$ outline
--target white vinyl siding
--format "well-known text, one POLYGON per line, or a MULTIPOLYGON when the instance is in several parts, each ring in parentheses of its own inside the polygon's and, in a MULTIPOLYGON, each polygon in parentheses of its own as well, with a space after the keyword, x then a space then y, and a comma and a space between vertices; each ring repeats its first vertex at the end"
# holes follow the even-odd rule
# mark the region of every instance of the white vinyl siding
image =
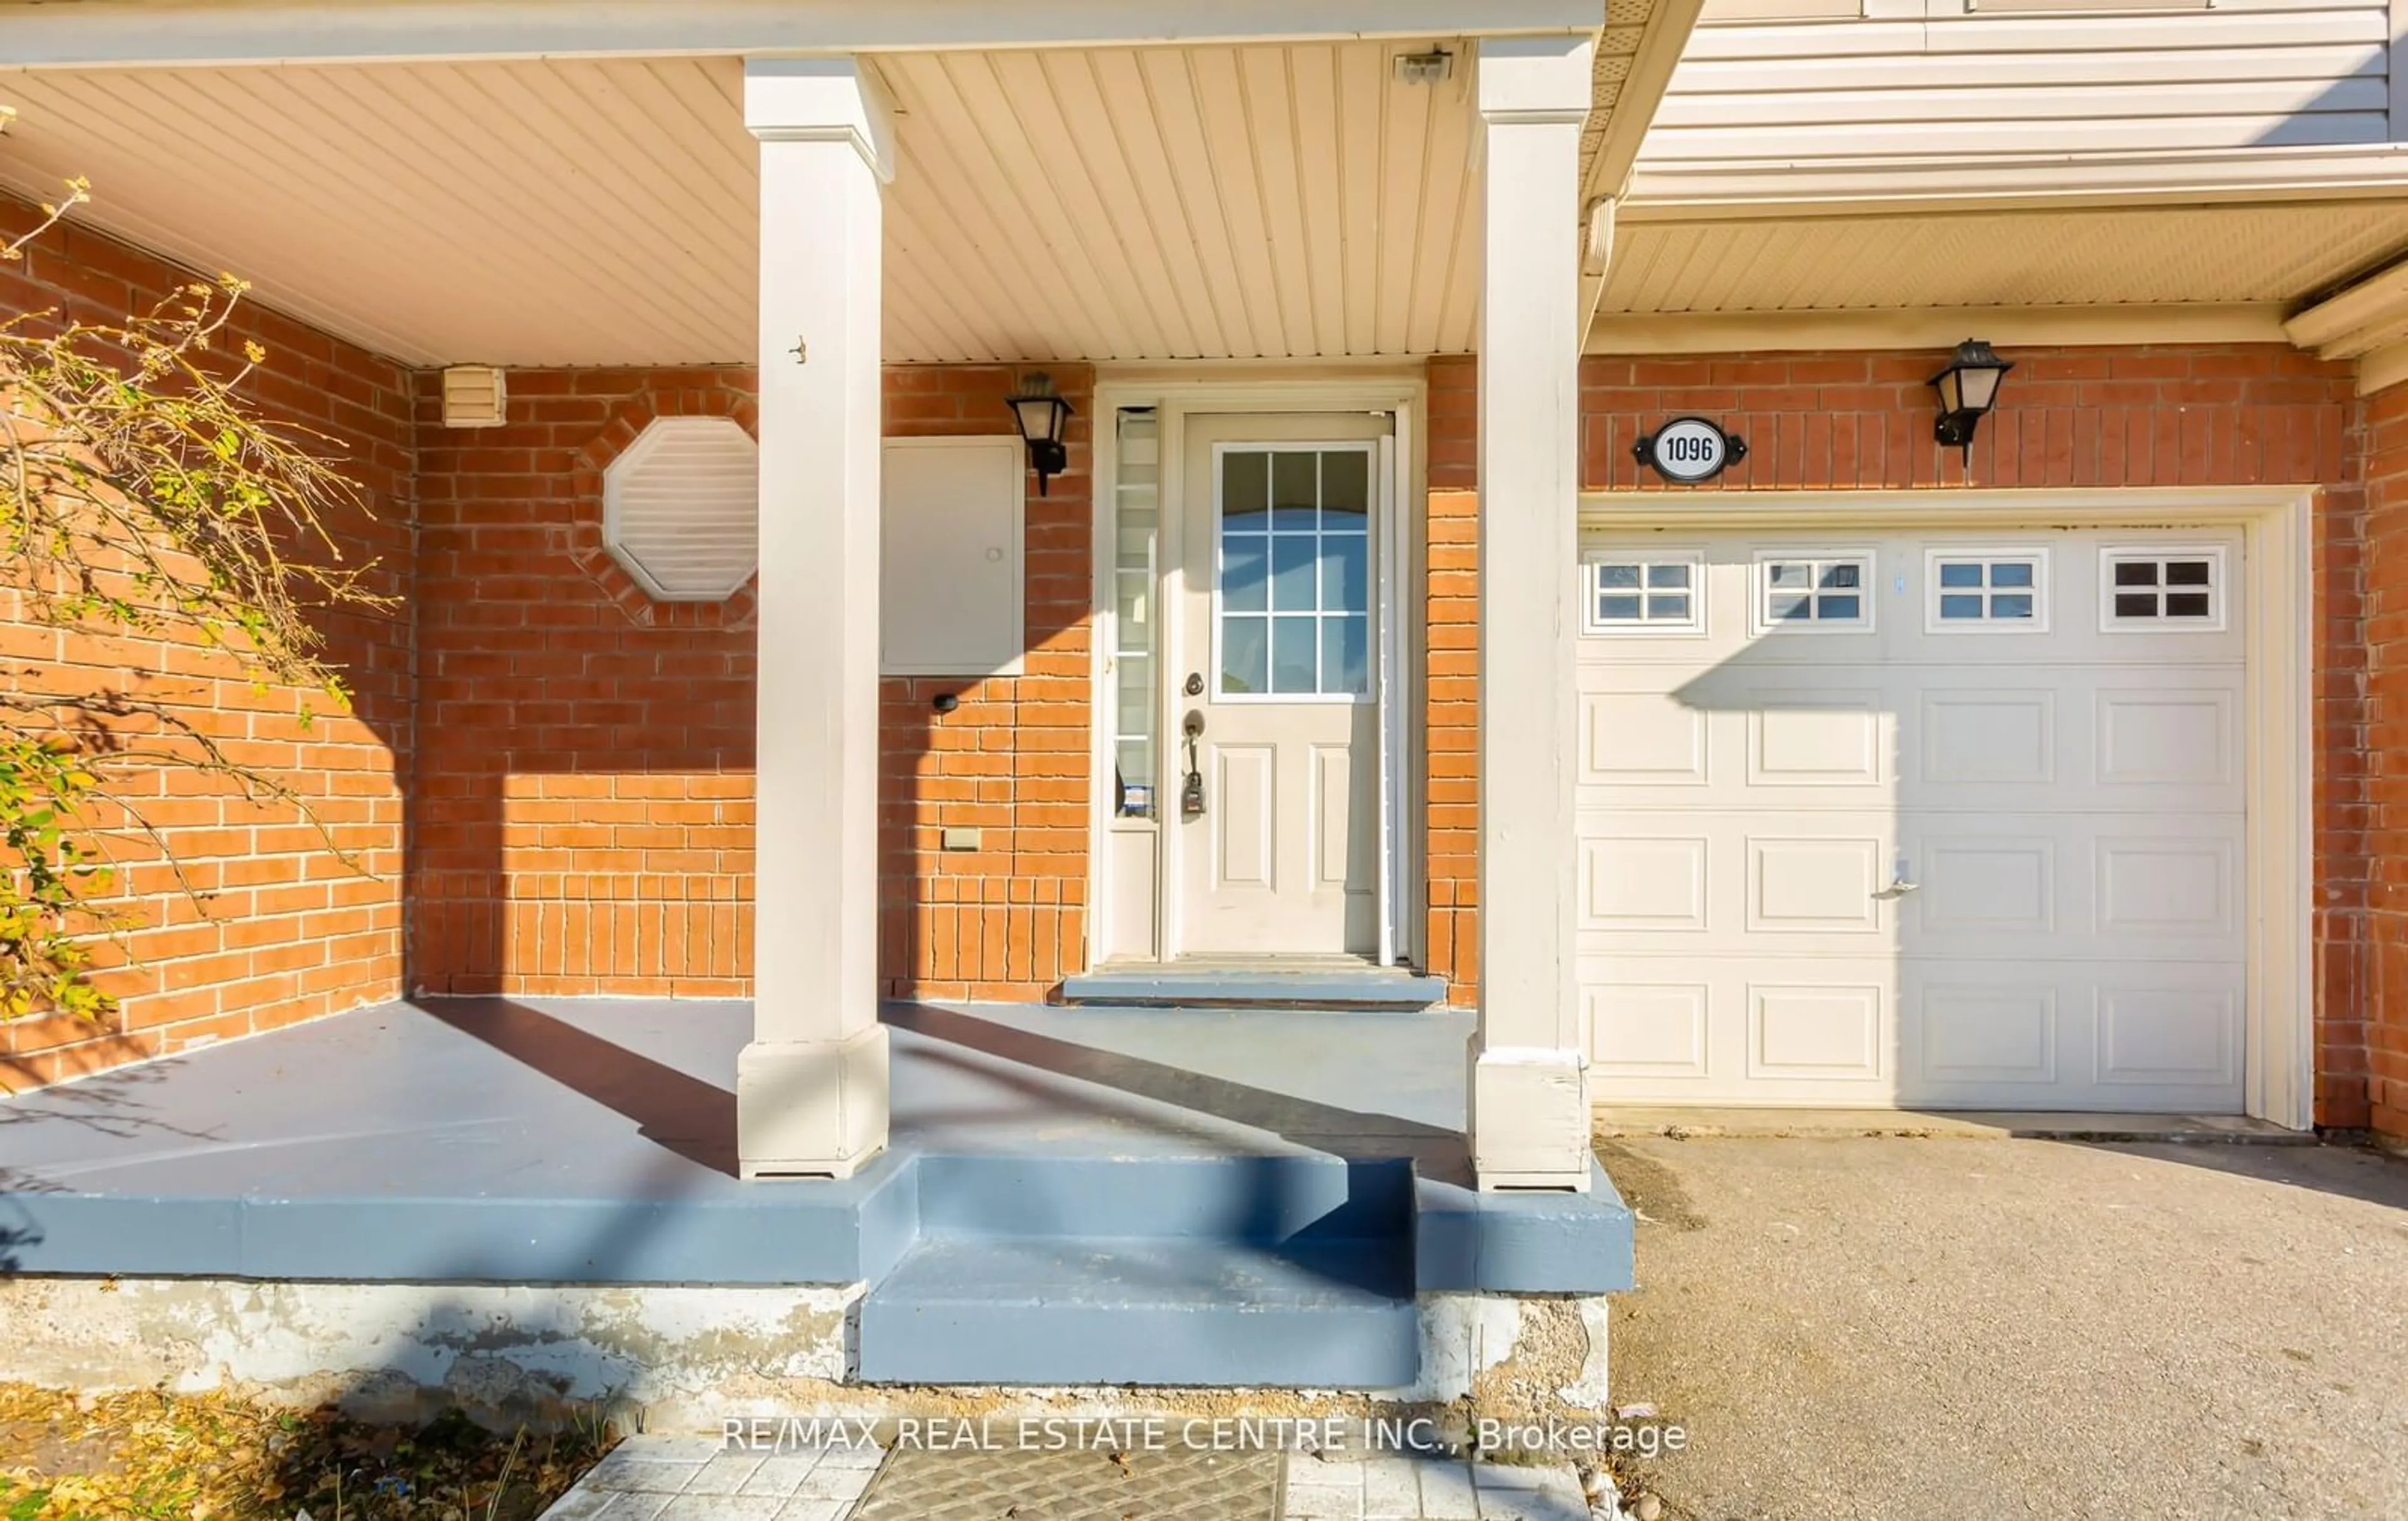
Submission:
POLYGON ((2388 22, 2385 4, 2327 0, 2231 0, 2210 10, 2103 7, 2082 0, 2043 11, 2036 0, 2014 0, 2012 10, 1972 0, 1924 0, 1923 14, 1901 17, 1895 0, 1867 0, 1868 17, 1816 17, 1805 2, 1777 21, 1709 10, 1680 64, 1640 160, 1651 174, 1686 164, 1701 170, 1762 159, 1775 150, 1784 161, 1916 155, 1967 157, 2352 144, 2388 140, 2388 22))

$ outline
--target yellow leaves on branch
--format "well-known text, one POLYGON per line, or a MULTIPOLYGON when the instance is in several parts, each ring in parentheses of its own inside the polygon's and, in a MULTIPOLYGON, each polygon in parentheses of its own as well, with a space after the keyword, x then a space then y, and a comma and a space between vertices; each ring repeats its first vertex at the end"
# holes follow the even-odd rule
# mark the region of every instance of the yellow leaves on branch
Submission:
MULTIPOLYGON (((342 671, 326 659, 320 620, 330 610, 390 605, 366 579, 374 566, 349 564, 330 521, 365 519, 363 492, 331 463, 339 440, 265 414, 244 387, 268 351, 248 337, 221 358, 247 284, 227 276, 185 283, 155 308, 111 324, 52 310, 0 321, 0 588, 20 619, 86 638, 133 637, 213 651, 251 687, 322 694, 339 708, 349 700, 342 671)), ((139 805, 164 767, 208 770, 249 799, 280 801, 317 823, 286 780, 237 762, 156 689, 99 661, 30 665, 0 674, 0 1018, 35 1012, 106 1012, 109 1001, 91 987, 82 940, 107 922, 97 901, 110 884, 99 843, 76 825, 89 801, 112 803, 173 862, 173 839, 146 823, 139 805)), ((13 260, 90 194, 73 180, 66 199, 0 251, 13 260)))

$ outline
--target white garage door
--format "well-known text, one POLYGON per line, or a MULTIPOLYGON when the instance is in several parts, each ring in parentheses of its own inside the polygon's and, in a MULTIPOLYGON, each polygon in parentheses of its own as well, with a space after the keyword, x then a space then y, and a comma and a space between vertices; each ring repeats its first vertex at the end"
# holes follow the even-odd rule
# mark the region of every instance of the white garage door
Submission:
POLYGON ((1580 829, 1582 992, 1598 1099, 2239 1112, 2243 1105, 2244 843, 2241 543, 2236 534, 2061 531, 2021 534, 1591 536, 1584 539, 1580 829))

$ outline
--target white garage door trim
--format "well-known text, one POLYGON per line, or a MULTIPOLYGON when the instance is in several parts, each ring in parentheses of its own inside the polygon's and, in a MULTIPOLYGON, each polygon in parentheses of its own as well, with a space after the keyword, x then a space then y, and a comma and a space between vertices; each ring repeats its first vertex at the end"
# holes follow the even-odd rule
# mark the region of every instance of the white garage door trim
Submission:
MULTIPOLYGON (((2243 732, 2246 737, 2247 957, 2243 1092, 2247 1114, 2299 1130, 2313 1125, 2314 997, 2312 955, 2313 631, 2315 623, 2311 517, 2315 486, 2262 487, 1766 493, 1703 491, 1588 494, 1580 501, 1583 530, 1664 530, 1667 534, 1807 527, 1842 536, 1898 528, 1996 529, 2236 527, 2243 533, 2247 602, 2243 732)), ((1566 567, 1563 596, 1579 596, 1577 565, 1566 567)))

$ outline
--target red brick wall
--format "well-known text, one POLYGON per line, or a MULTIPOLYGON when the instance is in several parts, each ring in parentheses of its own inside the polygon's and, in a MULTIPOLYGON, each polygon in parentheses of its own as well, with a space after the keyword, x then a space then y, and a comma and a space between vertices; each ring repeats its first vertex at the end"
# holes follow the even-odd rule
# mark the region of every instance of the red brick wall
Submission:
MULTIPOLYGON (((1084 366, 1053 366, 1056 388, 1072 403, 1067 471, 1025 495, 1025 658, 1017 677, 890 679, 882 683, 881 847, 881 975, 888 997, 1038 999, 1084 962, 1091 760, 1092 372, 1084 366), (940 850, 940 832, 947 825, 980 827, 982 847, 973 853, 940 850), (960 698, 953 713, 939 715, 931 703, 945 693, 960 698)), ((1004 401, 1021 371, 1010 366, 917 366, 888 371, 885 429, 890 438, 1014 433, 1004 401)))
POLYGON ((2362 571, 2365 622, 2365 745, 2358 816, 2368 869, 2358 902, 2365 926, 2354 983, 2363 1018, 2366 1123, 2397 1137, 2408 1138, 2408 384, 2390 388, 2366 399, 2367 469, 2362 571))
POLYGON ((422 376, 419 395, 421 756, 410 854, 410 983, 431 994, 737 996, 746 992, 751 964, 754 641, 750 587, 722 604, 652 602, 601 547, 602 470, 655 416, 723 414, 752 425, 751 371, 514 371, 505 427, 454 430, 441 425, 439 376, 422 376))
MULTIPOLYGON (((411 983, 430 992, 738 997, 751 988, 755 644, 750 589, 724 604, 654 603, 600 547, 602 471, 654 416, 710 412, 754 424, 750 370, 514 372, 509 424, 498 429, 444 429, 433 376, 420 398, 422 704, 425 740, 412 850, 411 983)), ((1090 537, 1086 372, 1057 374, 1074 407, 1069 470, 1026 500, 1026 668, 1016 678, 888 680, 882 688, 882 982, 888 995, 1039 998, 1083 956, 1090 537), (949 824, 982 827, 981 851, 941 852, 938 831, 949 824), (960 707, 940 717, 929 706, 939 692, 958 695, 960 707)), ((1010 433, 1010 368, 898 368, 886 377, 890 436, 1010 433)))
POLYGON ((1424 604, 1426 638, 1425 788, 1426 970, 1448 978, 1449 1002, 1469 1007, 1478 1000, 1477 745, 1477 407, 1476 366, 1470 359, 1437 359, 1427 366, 1427 483, 1424 604))
MULTIPOLYGON (((0 1024, 0 1087, 30 1085, 393 997, 401 987, 403 791, 410 748, 411 466, 407 371, 254 304, 241 308, 224 352, 251 337, 270 352, 245 388, 271 417, 317 431, 343 471, 363 486, 372 516, 328 524, 351 563, 376 562, 372 589, 402 600, 390 611, 326 614, 324 654, 346 671, 356 696, 352 712, 302 721, 303 693, 251 691, 232 660, 192 646, 151 638, 68 636, 0 614, 0 681, 34 666, 83 674, 91 689, 114 689, 165 703, 237 759, 273 773, 306 799, 358 868, 336 859, 290 807, 256 807, 194 773, 167 771, 135 796, 139 811, 164 832, 199 899, 187 896, 149 841, 131 836, 115 842, 133 930, 124 947, 140 964, 103 977, 122 1008, 105 1026, 56 1017, 0 1024)), ((106 323, 149 309, 191 277, 150 255, 71 225, 47 233, 19 264, 0 265, 0 318, 54 310, 106 323)), ((0 241, 32 225, 28 208, 0 200, 0 241)), ((115 946, 101 946, 104 966, 121 959, 115 946)))
MULTIPOLYGON (((2407 892, 2408 841, 2365 831, 2381 813, 2386 747, 2408 753, 2408 726, 2392 735, 2366 707, 2368 647, 2383 686, 2382 538, 2369 511, 2351 372, 2277 345, 2020 351, 1997 410, 1983 423, 1968 464, 1931 439, 1930 353, 1821 353, 1590 359, 1581 366, 1583 479, 1588 489, 1670 489, 1634 461, 1630 445, 1670 414, 1709 414, 1748 441, 1749 456, 1714 483, 1726 489, 2116 486, 2289 482, 2322 484, 2315 515, 2318 596, 2315 814, 2319 1123, 2348 1126, 2369 1123, 2366 1070, 2372 1043, 2380 1122, 2401 1126, 2408 1097, 2408 919, 2368 913, 2369 854, 2380 863, 2375 906, 2389 875, 2407 892), (2401 989, 2394 1023, 2367 1024, 2376 971, 2401 989), (2371 615, 2360 612, 2366 576, 2374 579, 2371 615), (2361 546, 2377 547, 2362 570, 2361 546)), ((1429 366, 1432 672, 1469 663, 1476 591, 1456 576, 1473 569, 1469 554, 1440 552, 1476 508, 1476 373, 1470 360, 1437 360, 1429 366)), ((1476 935, 1468 833, 1473 826, 1469 689, 1455 709, 1431 704, 1430 954, 1434 970, 1462 966, 1476 935)), ((2377 468, 2397 467, 2397 505, 2408 525, 2408 398, 2397 403, 2399 437, 2377 447, 2377 468)), ((2399 579, 2408 614, 2408 531, 2401 532, 2399 579)))
MULTIPOLYGON (((356 713, 301 726, 294 694, 252 695, 208 656, 153 641, 70 639, 0 620, 0 657, 129 675, 309 796, 372 876, 326 859, 294 821, 170 777, 149 804, 208 898, 196 906, 129 845, 138 969, 109 973, 126 1010, 108 1031, 50 1019, 0 1026, 0 1079, 36 1082, 392 996, 402 979, 406 852, 409 981, 427 992, 739 994, 749 989, 753 649, 751 592, 710 606, 652 603, 599 548, 600 471, 653 415, 716 411, 752 423, 752 375, 742 370, 523 372, 511 377, 512 423, 497 430, 444 430, 433 382, 260 309, 241 325, 272 352, 253 389, 279 414, 332 435, 368 490, 377 520, 337 526, 406 603, 394 616, 329 619, 331 648, 360 693, 356 713)), ((1592 487, 1644 486, 1628 444, 1668 413, 1698 409, 1727 421, 1752 447, 1727 488, 2318 483, 2317 890, 2320 1120, 2408 1130, 2408 732, 2395 711, 2408 689, 2408 386, 2358 406, 2344 370, 2271 346, 2025 352, 1967 466, 1930 440, 1928 353, 1589 360, 1582 368, 1584 478, 1592 487)), ((1026 503, 1028 654, 1023 674, 982 680, 888 680, 882 712, 882 983, 890 996, 1038 997, 1084 958, 1089 732, 1092 375, 1056 371, 1074 406, 1070 469, 1026 503), (980 826, 981 851, 941 851, 947 825, 980 826)), ((1465 1002, 1476 996, 1476 390, 1471 360, 1428 366, 1426 959, 1465 1002)), ((66 306, 105 319, 157 298, 180 277, 151 257, 69 230, 0 275, 0 311, 66 306)), ((1007 433, 1008 366, 890 371, 889 434, 1007 433)))
POLYGON ((1702 411, 1747 441, 1750 454, 1713 483, 1724 490, 1972 485, 2015 487, 2342 482, 2348 473, 2351 380, 2347 366, 2320 362, 2281 345, 2121 349, 2017 350, 1996 410, 1982 423, 1968 466, 1931 438, 1933 354, 1845 353, 1586 360, 1582 368, 1584 482, 1592 489, 1669 488, 1632 459, 1631 444, 1667 416, 1702 411))
POLYGON ((2368 407, 2352 402, 2341 470, 2317 498, 2313 526, 2315 612, 2314 682, 2313 922, 2315 999, 2315 1113, 2317 1124, 2354 1129, 2372 1123, 2367 1077, 2371 1014, 2374 1005, 2369 897, 2372 870, 2369 825, 2371 777, 2368 624, 2370 482, 2368 407))

